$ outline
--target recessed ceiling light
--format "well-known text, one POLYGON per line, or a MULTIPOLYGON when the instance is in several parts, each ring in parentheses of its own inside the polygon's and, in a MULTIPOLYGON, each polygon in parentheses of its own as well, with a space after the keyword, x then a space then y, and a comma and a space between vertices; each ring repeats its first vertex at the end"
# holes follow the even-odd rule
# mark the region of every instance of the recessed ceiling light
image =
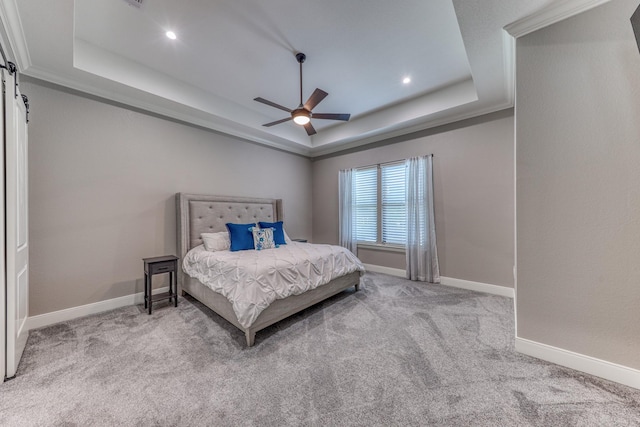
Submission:
POLYGON ((403 84, 409 84, 411 82, 411 78, 410 77, 406 77, 402 80, 403 84))
POLYGON ((175 33, 176 32, 171 31, 167 31, 166 34, 167 37, 172 40, 175 40, 177 37, 175 33))

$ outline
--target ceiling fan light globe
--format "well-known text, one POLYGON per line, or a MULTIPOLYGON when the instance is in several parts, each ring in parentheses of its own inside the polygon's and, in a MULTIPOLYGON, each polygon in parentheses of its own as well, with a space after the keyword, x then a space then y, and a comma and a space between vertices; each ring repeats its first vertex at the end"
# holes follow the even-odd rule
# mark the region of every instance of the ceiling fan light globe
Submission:
POLYGON ((294 111, 293 111, 292 115, 293 119, 294 122, 299 125, 305 125, 310 122, 310 113, 307 111, 303 109, 299 109, 294 111))
POLYGON ((302 116, 298 116, 293 119, 295 123, 300 125, 304 125, 310 122, 310 121, 309 117, 304 116, 300 115, 302 116))

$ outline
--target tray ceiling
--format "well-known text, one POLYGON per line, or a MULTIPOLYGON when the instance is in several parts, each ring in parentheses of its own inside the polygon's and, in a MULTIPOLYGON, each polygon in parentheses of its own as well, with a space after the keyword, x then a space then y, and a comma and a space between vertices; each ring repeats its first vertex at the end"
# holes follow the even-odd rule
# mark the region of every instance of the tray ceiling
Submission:
POLYGON ((245 0, 230 2, 203 0, 143 0, 139 8, 123 0, 19 0, 2 0, 3 21, 19 53, 18 64, 24 74, 194 124, 300 154, 315 156, 509 107, 513 104, 512 58, 504 26, 553 3, 549 0, 487 0, 479 3, 462 0, 406 0, 391 2, 384 0, 273 1, 245 0), (287 117, 287 113, 253 101, 254 97, 262 97, 293 109, 299 104, 299 78, 295 52, 305 52, 303 91, 304 100, 318 87, 330 94, 313 112, 352 113, 347 123, 311 119, 318 133, 310 138, 301 127, 290 122, 267 128, 261 124, 287 117), (168 30, 176 32, 176 41, 165 37, 168 30), (405 77, 412 78, 409 84, 402 83, 405 77))

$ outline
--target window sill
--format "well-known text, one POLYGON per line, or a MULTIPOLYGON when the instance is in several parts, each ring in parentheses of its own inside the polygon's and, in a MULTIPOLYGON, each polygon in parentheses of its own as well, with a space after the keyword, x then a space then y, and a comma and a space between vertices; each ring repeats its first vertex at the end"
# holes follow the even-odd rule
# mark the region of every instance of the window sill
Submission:
POLYGON ((385 244, 373 243, 369 243, 359 242, 357 245, 359 249, 373 250, 389 252, 401 253, 405 253, 405 247, 400 245, 385 244))

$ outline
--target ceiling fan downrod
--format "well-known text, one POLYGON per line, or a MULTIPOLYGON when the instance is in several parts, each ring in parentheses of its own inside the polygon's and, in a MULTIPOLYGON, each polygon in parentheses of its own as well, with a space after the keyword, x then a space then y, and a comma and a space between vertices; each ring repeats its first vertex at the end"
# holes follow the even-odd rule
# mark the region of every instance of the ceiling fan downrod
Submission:
POLYGON ((299 108, 303 108, 303 93, 302 72, 302 65, 305 61, 307 56, 303 53, 299 52, 296 54, 296 58, 299 63, 300 77, 300 101, 299 108))

